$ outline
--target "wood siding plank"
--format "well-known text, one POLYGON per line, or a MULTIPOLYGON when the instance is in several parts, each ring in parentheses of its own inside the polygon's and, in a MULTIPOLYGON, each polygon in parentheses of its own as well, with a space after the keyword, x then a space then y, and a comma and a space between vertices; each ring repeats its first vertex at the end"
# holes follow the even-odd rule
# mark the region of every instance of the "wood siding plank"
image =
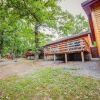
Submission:
POLYGON ((100 56, 100 5, 96 6, 95 5, 92 9, 92 18, 94 27, 96 40, 99 54, 99 58, 100 56))

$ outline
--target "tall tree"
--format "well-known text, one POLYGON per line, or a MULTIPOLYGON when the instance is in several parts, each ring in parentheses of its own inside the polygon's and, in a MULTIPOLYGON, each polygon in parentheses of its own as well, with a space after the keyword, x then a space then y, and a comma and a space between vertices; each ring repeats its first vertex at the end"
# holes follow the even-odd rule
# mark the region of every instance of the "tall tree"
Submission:
POLYGON ((62 14, 62 18, 63 18, 60 23, 61 23, 59 28, 61 32, 62 37, 64 35, 65 36, 66 35, 77 34, 84 31, 88 31, 89 30, 89 26, 88 21, 83 17, 85 16, 79 15, 74 16, 67 11, 62 14))
POLYGON ((2 0, 2 2, 7 9, 10 14, 11 12, 11 14, 19 16, 19 18, 26 20, 27 20, 34 25, 35 40, 35 44, 36 50, 37 52, 39 48, 38 43, 38 38, 39 28, 40 26, 44 26, 48 27, 46 26, 53 27, 53 29, 56 24, 55 16, 59 13, 58 12, 59 8, 56 3, 56 0, 2 0))
POLYGON ((75 29, 75 33, 77 33, 81 32, 85 30, 86 31, 87 30, 88 32, 89 28, 89 24, 87 20, 86 21, 85 17, 80 14, 81 15, 76 15, 75 18, 74 23, 75 29))

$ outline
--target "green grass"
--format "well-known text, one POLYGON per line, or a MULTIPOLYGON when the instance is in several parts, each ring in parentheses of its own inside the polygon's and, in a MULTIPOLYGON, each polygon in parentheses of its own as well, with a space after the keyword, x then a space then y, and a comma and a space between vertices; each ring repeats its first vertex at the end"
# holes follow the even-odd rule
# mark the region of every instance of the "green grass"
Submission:
POLYGON ((48 68, 36 72, 30 75, 29 75, 22 77, 15 77, 17 76, 10 77, 4 80, 0 80, 0 100, 100 100, 100 82, 99 80, 95 80, 90 78, 82 77, 73 76, 66 72, 60 69, 56 69, 48 68))

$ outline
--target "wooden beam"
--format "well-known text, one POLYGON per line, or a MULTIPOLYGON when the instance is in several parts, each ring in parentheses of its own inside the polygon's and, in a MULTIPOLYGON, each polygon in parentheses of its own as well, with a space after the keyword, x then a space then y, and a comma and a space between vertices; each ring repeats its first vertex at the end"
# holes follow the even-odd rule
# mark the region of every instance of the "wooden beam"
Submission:
POLYGON ((89 53, 89 58, 90 62, 92 59, 92 55, 93 54, 89 53))
POLYGON ((44 52, 44 60, 46 60, 46 56, 44 52))
POLYGON ((68 61, 67 53, 65 53, 65 63, 69 62, 68 61))
POLYGON ((56 55, 54 53, 54 63, 56 60, 56 55))
POLYGON ((45 61, 48 60, 48 54, 47 56, 45 53, 44 58, 45 61))
POLYGON ((84 56, 84 52, 81 52, 82 63, 83 62, 85 62, 84 56))
POLYGON ((90 47, 93 47, 92 42, 90 35, 89 33, 88 36, 90 47))

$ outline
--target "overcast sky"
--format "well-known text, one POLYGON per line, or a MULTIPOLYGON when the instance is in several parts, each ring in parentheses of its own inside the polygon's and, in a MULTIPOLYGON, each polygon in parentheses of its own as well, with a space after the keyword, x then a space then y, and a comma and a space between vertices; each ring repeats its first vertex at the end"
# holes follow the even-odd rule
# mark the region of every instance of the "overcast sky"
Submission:
POLYGON ((59 4, 62 8, 63 10, 67 10, 74 15, 81 14, 85 16, 86 19, 87 17, 82 7, 81 8, 81 3, 87 0, 61 0, 59 3, 59 4))

